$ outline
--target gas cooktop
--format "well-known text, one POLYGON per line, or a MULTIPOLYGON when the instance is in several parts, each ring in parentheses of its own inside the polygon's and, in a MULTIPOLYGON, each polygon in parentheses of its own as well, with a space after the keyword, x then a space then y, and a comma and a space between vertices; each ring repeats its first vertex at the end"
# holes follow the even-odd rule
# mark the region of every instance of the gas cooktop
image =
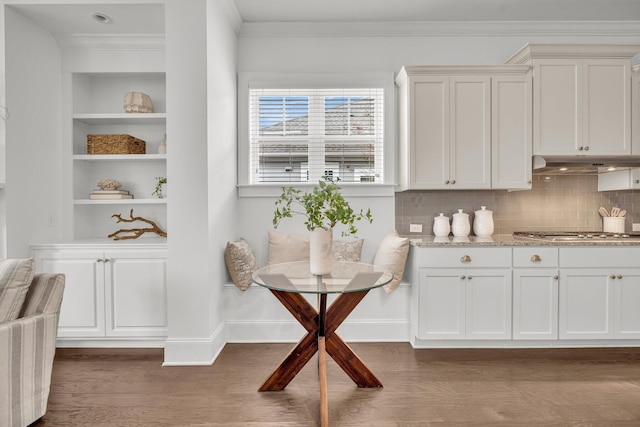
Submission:
POLYGON ((640 234, 636 233, 607 233, 600 231, 568 231, 570 232, 556 231, 545 232, 537 231, 515 231, 512 236, 520 239, 546 241, 557 242, 569 242, 584 241, 595 242, 600 241, 604 242, 619 241, 636 241, 640 242, 640 234))

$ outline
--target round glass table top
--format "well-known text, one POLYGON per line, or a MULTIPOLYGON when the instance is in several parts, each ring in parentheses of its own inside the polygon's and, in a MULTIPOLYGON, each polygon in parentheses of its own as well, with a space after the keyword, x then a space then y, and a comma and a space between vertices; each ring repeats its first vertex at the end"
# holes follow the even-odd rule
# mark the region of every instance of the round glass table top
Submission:
POLYGON ((308 260, 300 262, 295 262, 274 264, 263 267, 253 273, 252 280, 259 285, 273 290, 297 293, 308 293, 319 294, 342 293, 365 291, 385 285, 393 279, 393 274, 386 268, 363 263, 334 261, 332 272, 326 275, 315 275, 310 272, 308 260))

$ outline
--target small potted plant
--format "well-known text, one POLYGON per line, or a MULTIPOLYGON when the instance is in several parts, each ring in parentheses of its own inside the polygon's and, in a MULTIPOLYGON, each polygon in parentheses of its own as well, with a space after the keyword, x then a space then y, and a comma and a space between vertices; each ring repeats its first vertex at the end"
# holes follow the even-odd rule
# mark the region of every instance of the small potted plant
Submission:
POLYGON ((274 228, 277 228, 282 218, 292 218, 295 214, 305 217, 304 223, 311 233, 310 242, 310 265, 312 274, 327 274, 331 272, 333 257, 332 251, 333 229, 337 224, 344 224, 347 228, 341 236, 354 235, 358 232, 355 222, 365 219, 371 224, 373 220, 370 209, 357 211, 353 210, 340 192, 341 188, 336 183, 320 180, 318 185, 309 193, 292 187, 282 187, 282 193, 275 203, 276 207, 273 219, 274 228))

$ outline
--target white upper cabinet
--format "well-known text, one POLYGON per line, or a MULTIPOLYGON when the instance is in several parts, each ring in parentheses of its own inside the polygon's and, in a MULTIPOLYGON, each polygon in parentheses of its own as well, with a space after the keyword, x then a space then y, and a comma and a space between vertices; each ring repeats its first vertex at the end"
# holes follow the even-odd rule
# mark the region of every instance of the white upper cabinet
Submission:
POLYGON ((533 155, 632 155, 631 140, 631 65, 630 58, 640 51, 640 45, 527 45, 506 62, 510 64, 530 64, 533 68, 533 155))
POLYGON ((461 66, 457 67, 413 66, 403 68, 398 75, 396 82, 399 88, 399 174, 400 190, 419 189, 479 189, 502 188, 530 188, 531 136, 530 109, 527 104, 530 98, 528 66, 461 66))

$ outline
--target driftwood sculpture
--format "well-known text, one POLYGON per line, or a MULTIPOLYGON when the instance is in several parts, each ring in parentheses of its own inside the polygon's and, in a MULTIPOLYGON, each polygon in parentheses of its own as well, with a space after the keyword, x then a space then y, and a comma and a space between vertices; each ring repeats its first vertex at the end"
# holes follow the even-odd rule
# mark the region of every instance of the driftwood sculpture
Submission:
POLYGON ((151 225, 151 228, 144 228, 122 229, 115 232, 107 236, 116 240, 135 239, 148 232, 152 232, 157 234, 162 237, 167 237, 167 233, 163 231, 158 227, 156 223, 150 220, 146 219, 142 217, 134 217, 133 213, 133 209, 131 209, 130 214, 130 219, 122 218, 121 214, 115 214, 111 216, 117 218, 117 223, 124 222, 130 222, 141 221, 151 225), (130 235, 125 235, 121 236, 120 234, 124 234, 125 233, 133 233, 130 235))

